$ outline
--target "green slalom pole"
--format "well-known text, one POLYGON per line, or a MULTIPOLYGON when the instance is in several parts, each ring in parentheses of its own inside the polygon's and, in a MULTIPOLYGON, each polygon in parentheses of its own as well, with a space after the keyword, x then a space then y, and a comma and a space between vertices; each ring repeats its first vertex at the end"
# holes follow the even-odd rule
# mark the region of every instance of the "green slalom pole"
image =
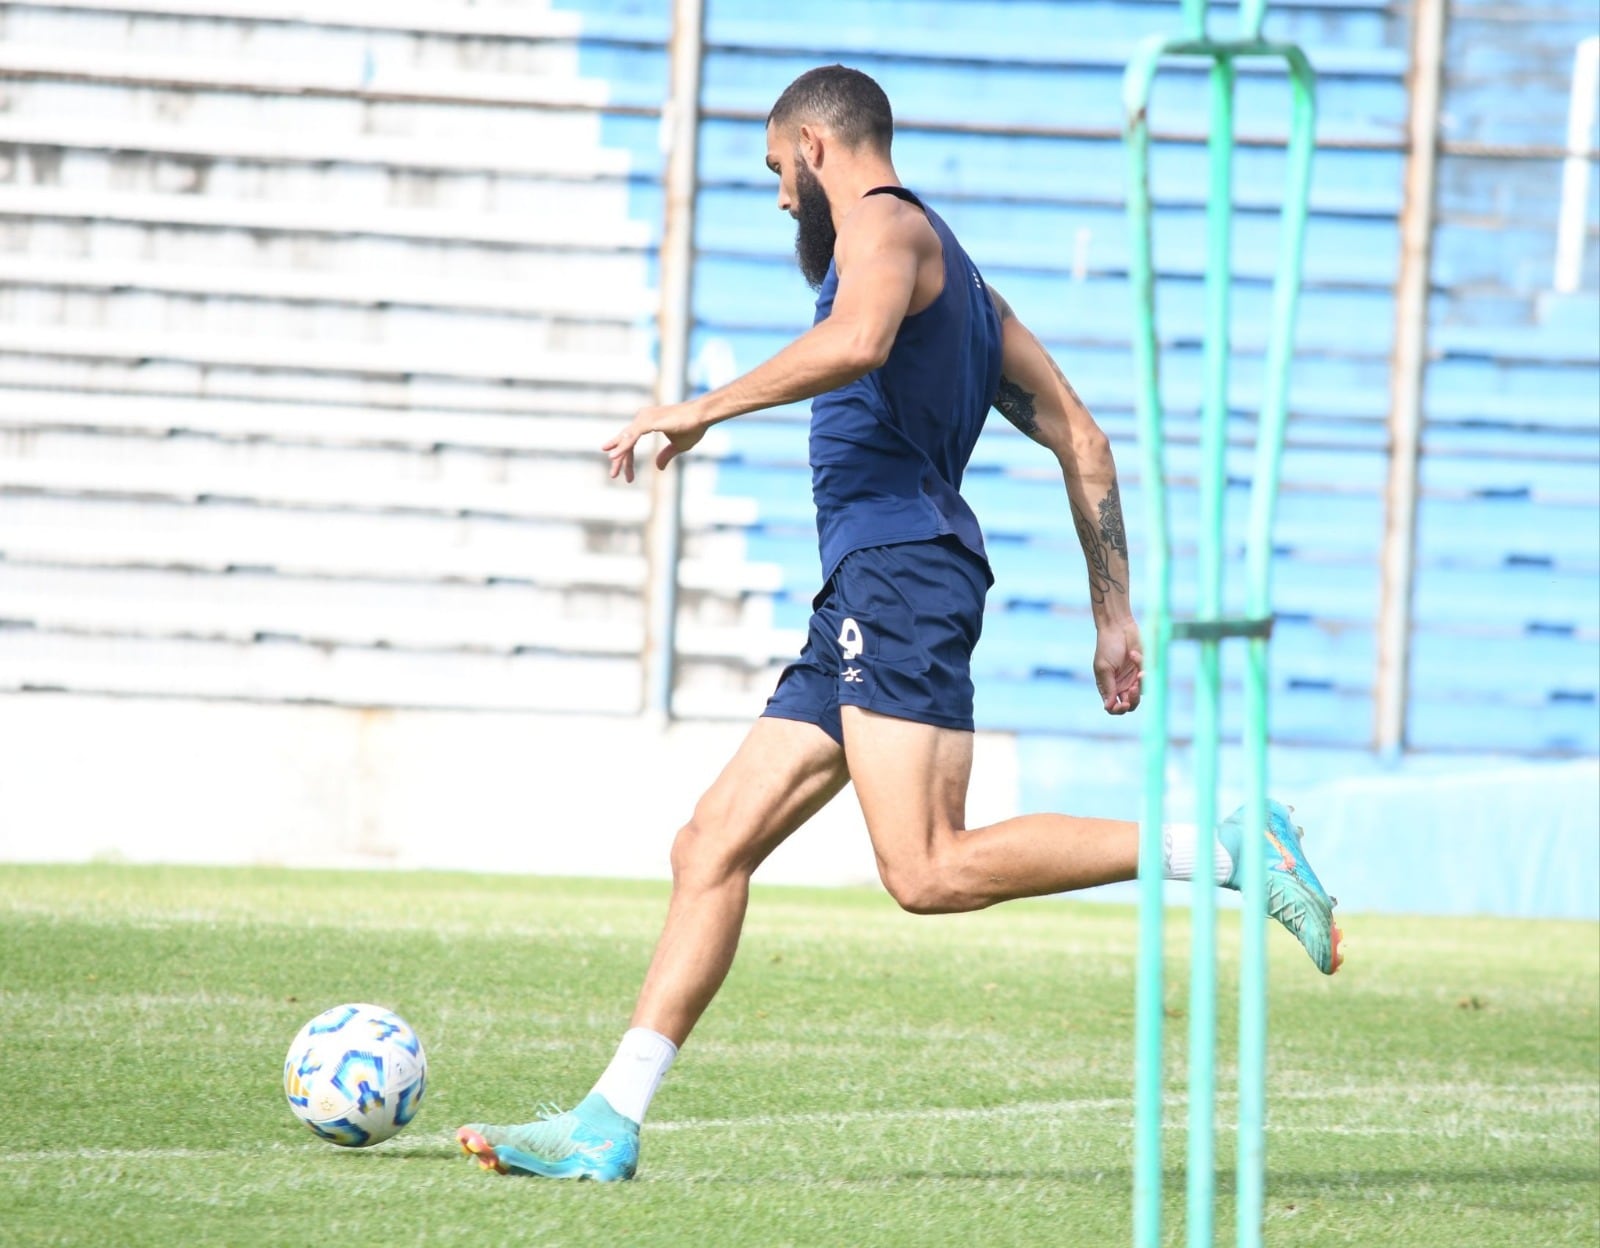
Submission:
MULTIPOLYGON (((1213 1245, 1215 1193, 1215 1060, 1217 1009, 1217 901, 1210 848, 1215 835, 1221 703, 1220 635, 1201 637, 1194 712, 1195 821, 1199 840, 1192 887, 1187 1168, 1187 1226, 1190 1245, 1213 1245)), ((1218 54, 1210 67, 1211 114, 1205 291, 1204 380, 1201 417, 1200 508, 1196 621, 1205 625, 1222 620, 1222 572, 1227 440, 1232 236, 1232 146, 1235 67, 1229 56, 1218 54)))
MULTIPOLYGON (((1220 642, 1229 637, 1247 638, 1245 741, 1247 827, 1261 829, 1266 823, 1267 643, 1270 633, 1271 534, 1287 411, 1287 385, 1307 217, 1314 114, 1314 76, 1299 48, 1260 41, 1265 0, 1246 0, 1240 9, 1244 39, 1220 43, 1204 36, 1206 0, 1183 0, 1184 36, 1143 40, 1123 78, 1132 237, 1129 271, 1135 309, 1133 348, 1149 562, 1139 881, 1140 926, 1136 983, 1133 1235, 1136 1248, 1158 1248, 1162 1241, 1164 920, 1162 879, 1171 642, 1188 639, 1201 644, 1195 715, 1196 819, 1200 828, 1216 827, 1221 687, 1220 642), (1201 512, 1196 619, 1175 621, 1171 612, 1171 549, 1165 481, 1149 172, 1149 104, 1160 60, 1169 55, 1205 56, 1212 60, 1204 377, 1201 430, 1201 512), (1247 539, 1246 619, 1225 619, 1222 615, 1231 272, 1233 112, 1236 58, 1280 56, 1288 66, 1293 93, 1286 192, 1247 539)), ((1203 844, 1196 865, 1190 990, 1187 1223, 1189 1248, 1210 1248, 1214 1241, 1216 969, 1216 898, 1203 844)), ((1244 857, 1240 1010, 1237 1244, 1260 1248, 1263 1224, 1266 1027, 1265 970, 1265 861, 1259 852, 1244 857)))
POLYGON ((1161 829, 1164 819, 1168 660, 1170 637, 1170 540, 1163 475, 1164 456, 1158 349, 1155 322, 1147 107, 1155 71, 1167 41, 1157 37, 1145 40, 1127 70, 1124 87, 1130 162, 1129 211, 1133 224, 1129 267, 1136 321, 1132 344, 1136 376, 1136 397, 1145 511, 1148 594, 1142 734, 1144 768, 1138 865, 1140 918, 1136 972, 1134 1186, 1133 1230, 1135 1248, 1160 1248, 1162 1201, 1163 1017, 1163 862, 1161 829))
MULTIPOLYGON (((1307 223, 1315 120, 1315 78, 1308 60, 1297 47, 1283 49, 1290 76, 1292 103, 1287 175, 1260 420, 1246 553, 1246 614, 1254 619, 1271 619, 1272 531, 1287 418, 1287 395, 1307 223)), ((1237 1244, 1242 1248, 1261 1248, 1265 1202, 1266 938, 1265 857, 1248 854, 1243 863, 1239 1033, 1237 1244)), ((1267 636, 1255 635, 1248 640, 1245 729, 1247 798, 1250 826, 1266 826, 1268 702, 1267 636)))

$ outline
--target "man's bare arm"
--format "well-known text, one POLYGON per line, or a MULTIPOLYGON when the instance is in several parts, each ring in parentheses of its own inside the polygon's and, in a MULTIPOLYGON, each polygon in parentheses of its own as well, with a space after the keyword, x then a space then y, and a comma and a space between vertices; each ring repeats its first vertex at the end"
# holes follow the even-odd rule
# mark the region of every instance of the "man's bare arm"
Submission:
POLYGON ((1129 597, 1129 556, 1114 459, 1109 441, 1058 366, 998 292, 991 290, 1002 328, 1002 376, 992 405, 1024 434, 1052 452, 1060 464, 1073 520, 1086 563, 1091 609, 1101 635, 1096 657, 1096 677, 1108 710, 1118 714, 1137 706, 1142 655, 1129 597))
POLYGON ((658 467, 695 445, 709 426, 745 413, 808 400, 862 377, 885 362, 913 296, 924 239, 917 230, 931 232, 920 212, 914 218, 898 209, 899 200, 868 200, 857 206, 840 229, 835 252, 839 281, 831 314, 765 362, 726 385, 682 404, 646 408, 603 448, 611 457, 613 478, 620 473, 633 480, 633 445, 648 432, 664 432, 670 441, 657 458, 658 467))

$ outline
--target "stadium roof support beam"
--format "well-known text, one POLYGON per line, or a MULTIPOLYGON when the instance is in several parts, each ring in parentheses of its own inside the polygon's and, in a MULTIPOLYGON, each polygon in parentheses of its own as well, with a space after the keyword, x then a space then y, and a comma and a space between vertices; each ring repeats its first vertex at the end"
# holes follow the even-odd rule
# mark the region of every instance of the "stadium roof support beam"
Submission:
POLYGON ((1380 755, 1393 756, 1404 750, 1416 535, 1419 462, 1427 363, 1429 300, 1444 47, 1448 0, 1417 0, 1414 6, 1408 120, 1409 147, 1404 176, 1404 199, 1400 218, 1401 250, 1396 292, 1396 324, 1391 365, 1391 401, 1389 419, 1389 468, 1385 499, 1385 529, 1381 551, 1378 651, 1374 706, 1374 744, 1380 755))
MULTIPOLYGON (((693 274, 698 138, 703 57, 704 0, 675 0, 670 51, 670 94, 663 113, 661 136, 667 148, 664 220, 660 257, 659 367, 655 402, 662 405, 680 402, 686 397, 689 342, 693 324, 693 274)), ((646 537, 649 567, 646 607, 647 629, 644 668, 644 706, 648 715, 664 720, 671 719, 676 669, 678 577, 682 530, 682 466, 652 473, 652 509, 646 537)))

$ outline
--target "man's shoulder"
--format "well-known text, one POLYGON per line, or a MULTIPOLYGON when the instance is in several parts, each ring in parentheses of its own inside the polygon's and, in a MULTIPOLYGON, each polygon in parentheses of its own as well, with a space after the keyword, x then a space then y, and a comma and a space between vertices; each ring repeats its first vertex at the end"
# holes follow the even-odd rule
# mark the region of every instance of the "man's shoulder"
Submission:
POLYGON ((863 197, 840 224, 837 243, 847 246, 865 244, 904 246, 920 252, 930 246, 938 247, 938 237, 928 213, 916 204, 894 195, 884 194, 870 194, 863 197))

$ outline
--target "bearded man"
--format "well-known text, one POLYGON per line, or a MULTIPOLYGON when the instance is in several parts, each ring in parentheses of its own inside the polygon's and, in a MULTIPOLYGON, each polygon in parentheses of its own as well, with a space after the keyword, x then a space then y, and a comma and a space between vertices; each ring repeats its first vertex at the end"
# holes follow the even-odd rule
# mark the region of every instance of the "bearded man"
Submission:
MULTIPOLYGON (((899 181, 890 158, 893 124, 889 100, 869 76, 835 65, 803 73, 780 95, 767 121, 767 167, 778 178, 778 207, 798 220, 797 261, 817 295, 814 327, 765 363, 727 385, 681 404, 647 407, 605 445, 613 475, 633 480, 635 445, 650 432, 665 435, 657 467, 694 448, 710 426, 749 412, 811 399, 810 449, 823 581, 802 653, 783 673, 764 712, 674 840, 669 915, 616 1057, 577 1108, 513 1126, 467 1125, 457 1132, 462 1148, 495 1172, 560 1178, 629 1179, 636 1173, 640 1125, 666 1071, 723 982, 736 952, 753 872, 773 850, 853 780, 884 887, 913 914, 950 913, 1136 878, 1137 823, 1043 812, 970 829, 964 820, 974 732, 970 663, 992 578, 978 521, 958 489, 990 406, 1057 458, 1086 563, 1096 638, 1092 667, 1105 712, 1121 716, 1138 708, 1142 675, 1140 636, 1128 599, 1128 553, 1111 445, 1051 357, 974 264, 942 218, 899 181)), ((1246 828, 1239 813, 1206 838, 1181 825, 1166 829, 1166 876, 1186 880, 1197 870, 1236 890, 1243 853, 1267 856, 1269 911, 1294 933, 1326 975, 1342 960, 1331 901, 1307 863, 1285 807, 1270 802, 1268 828, 1246 828)))

